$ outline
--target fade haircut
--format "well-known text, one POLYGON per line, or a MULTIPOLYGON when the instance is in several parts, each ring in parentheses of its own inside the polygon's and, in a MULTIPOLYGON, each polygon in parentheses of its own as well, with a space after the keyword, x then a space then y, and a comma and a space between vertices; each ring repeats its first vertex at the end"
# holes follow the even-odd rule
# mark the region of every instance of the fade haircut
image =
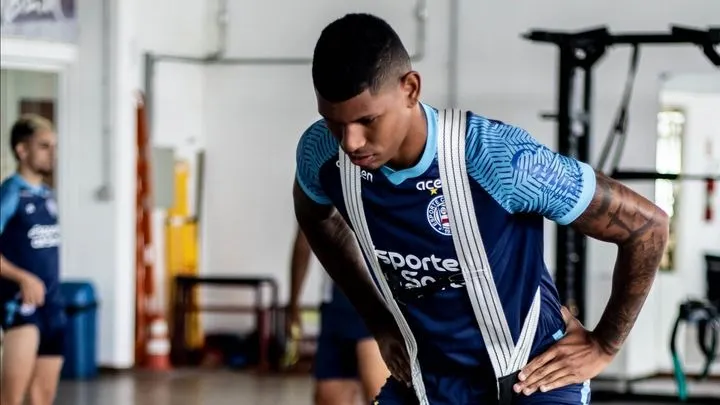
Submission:
POLYGON ((346 14, 345 16, 329 24, 322 32, 313 52, 312 76, 315 89, 322 98, 330 102, 342 102, 352 98, 368 89, 374 95, 385 85, 395 80, 399 80, 401 76, 411 70, 410 58, 399 36, 388 23, 378 17, 363 13, 346 14))
POLYGON ((37 132, 44 131, 53 131, 53 126, 51 122, 43 117, 35 114, 24 114, 12 126, 10 139, 11 149, 16 159, 19 159, 16 149, 19 144, 24 143, 31 139, 37 132))

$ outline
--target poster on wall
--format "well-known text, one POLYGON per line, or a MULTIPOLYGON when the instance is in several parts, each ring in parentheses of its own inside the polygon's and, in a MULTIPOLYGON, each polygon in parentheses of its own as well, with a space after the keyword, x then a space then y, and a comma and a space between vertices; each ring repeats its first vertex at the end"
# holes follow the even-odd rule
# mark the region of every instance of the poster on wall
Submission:
POLYGON ((78 29, 76 6, 76 0, 0 0, 0 35, 5 36, 75 43, 77 39, 78 29))

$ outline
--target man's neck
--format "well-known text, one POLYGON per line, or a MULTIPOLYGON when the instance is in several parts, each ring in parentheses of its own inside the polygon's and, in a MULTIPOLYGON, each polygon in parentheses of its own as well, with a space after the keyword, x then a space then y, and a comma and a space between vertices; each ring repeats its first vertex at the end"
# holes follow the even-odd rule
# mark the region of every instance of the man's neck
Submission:
POLYGON ((17 172, 23 180, 24 180, 29 184, 33 186, 38 186, 42 185, 43 181, 43 176, 27 168, 19 167, 17 172))
POLYGON ((424 151, 426 144, 428 135, 427 130, 427 119, 422 104, 418 103, 418 107, 414 109, 410 127, 406 136, 401 144, 396 157, 390 160, 387 165, 396 170, 400 170, 412 167, 418 163, 424 151))

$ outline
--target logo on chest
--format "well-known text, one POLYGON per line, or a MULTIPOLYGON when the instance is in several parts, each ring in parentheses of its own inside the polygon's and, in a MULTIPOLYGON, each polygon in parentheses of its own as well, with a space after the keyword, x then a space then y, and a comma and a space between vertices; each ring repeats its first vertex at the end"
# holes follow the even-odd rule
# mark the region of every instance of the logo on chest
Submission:
POLYGON ((440 234, 446 236, 452 236, 448 215, 443 194, 433 198, 429 203, 426 210, 426 217, 431 228, 440 234))

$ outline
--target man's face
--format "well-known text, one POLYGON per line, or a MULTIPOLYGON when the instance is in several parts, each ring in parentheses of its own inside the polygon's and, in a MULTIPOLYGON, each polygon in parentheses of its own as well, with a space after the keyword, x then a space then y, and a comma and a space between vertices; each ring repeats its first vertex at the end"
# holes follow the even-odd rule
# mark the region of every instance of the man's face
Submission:
POLYGON ((411 121, 413 109, 417 104, 418 83, 413 77, 408 85, 406 76, 396 84, 387 85, 376 94, 372 94, 368 90, 344 102, 332 103, 317 95, 319 113, 323 116, 330 131, 339 141, 343 149, 355 164, 365 169, 374 170, 379 168, 395 157, 408 132, 411 121))
POLYGON ((54 170, 55 162, 56 136, 54 132, 46 130, 39 130, 25 142, 18 145, 17 150, 20 162, 23 165, 34 172, 44 176, 48 176, 52 174, 54 170))

